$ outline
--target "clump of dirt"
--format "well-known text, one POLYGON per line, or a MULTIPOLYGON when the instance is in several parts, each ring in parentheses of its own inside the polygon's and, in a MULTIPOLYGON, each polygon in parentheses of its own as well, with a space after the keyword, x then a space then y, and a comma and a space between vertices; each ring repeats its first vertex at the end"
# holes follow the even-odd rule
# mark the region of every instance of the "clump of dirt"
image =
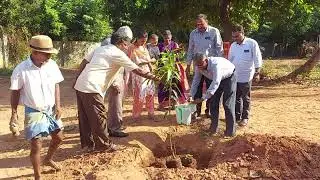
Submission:
MULTIPOLYGON (((159 145, 153 152, 156 156, 162 154, 162 156, 157 156, 156 160, 150 165, 147 169, 152 179, 164 173, 169 174, 173 168, 180 173, 183 177, 195 176, 194 178, 204 177, 213 178, 250 179, 254 178, 287 179, 316 179, 320 178, 320 148, 319 144, 309 142, 297 137, 277 137, 269 135, 258 135, 248 134, 246 135, 238 136, 230 140, 222 140, 216 137, 213 141, 213 144, 211 148, 204 146, 203 141, 211 141, 211 137, 205 140, 198 137, 198 141, 193 135, 193 142, 188 141, 196 148, 189 148, 186 151, 184 142, 191 136, 173 138, 177 151, 174 159, 171 155, 169 144, 164 143, 161 149, 159 145), (168 149, 166 153, 164 149, 168 149), (197 148, 201 146, 203 148, 197 148)), ((173 176, 173 179, 182 177, 173 176)))
POLYGON ((180 168, 184 167, 197 168, 197 161, 192 155, 188 154, 184 155, 179 155, 175 157, 170 156, 161 158, 156 158, 155 162, 154 162, 150 165, 151 167, 162 168, 180 168))
POLYGON ((229 142, 217 144, 213 151, 212 158, 209 163, 209 168, 222 168, 229 172, 232 172, 238 176, 242 177, 255 178, 259 177, 281 179, 288 179, 311 178, 320 177, 320 146, 314 143, 311 143, 295 137, 276 137, 265 135, 247 135, 245 136, 239 136, 229 142))

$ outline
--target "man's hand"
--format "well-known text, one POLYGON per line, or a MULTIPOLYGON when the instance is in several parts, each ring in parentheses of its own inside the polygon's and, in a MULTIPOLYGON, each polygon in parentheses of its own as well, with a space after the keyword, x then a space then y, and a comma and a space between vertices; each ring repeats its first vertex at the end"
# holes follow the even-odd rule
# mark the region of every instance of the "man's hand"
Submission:
POLYGON ((196 99, 190 103, 194 104, 197 104, 202 103, 203 99, 196 99))
POLYGON ((12 114, 10 120, 9 126, 10 130, 14 136, 18 136, 20 135, 18 123, 17 124, 18 120, 18 116, 17 112, 12 112, 12 114))
POLYGON ((55 107, 55 111, 54 114, 55 112, 55 117, 57 120, 61 118, 62 110, 61 112, 61 107, 55 107))

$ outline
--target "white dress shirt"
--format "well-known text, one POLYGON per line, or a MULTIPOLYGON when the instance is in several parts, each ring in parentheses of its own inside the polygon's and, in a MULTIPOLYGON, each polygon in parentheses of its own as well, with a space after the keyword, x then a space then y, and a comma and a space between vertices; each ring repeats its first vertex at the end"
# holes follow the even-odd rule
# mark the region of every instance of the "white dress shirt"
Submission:
POLYGON ((222 39, 220 33, 218 29, 211 26, 208 26, 205 32, 201 32, 197 29, 193 30, 190 34, 189 41, 189 45, 187 55, 187 64, 190 65, 193 59, 194 54, 200 52, 204 53, 207 57, 215 56, 216 57, 222 57, 223 55, 223 44, 222 39))
POLYGON ((62 75, 56 62, 50 59, 44 64, 40 68, 34 65, 30 57, 25 60, 19 64, 17 66, 14 70, 11 77, 11 83, 10 90, 17 90, 21 89, 19 103, 29 107, 40 111, 44 111, 48 109, 48 108, 52 108, 55 104, 55 85, 60 82, 64 80, 62 75))
POLYGON ((229 60, 235 65, 237 74, 237 82, 241 83, 250 82, 253 78, 255 72, 255 68, 260 68, 262 65, 262 57, 260 49, 257 42, 254 40, 250 38, 245 38, 241 44, 236 43, 238 42, 233 42, 231 45, 229 52, 229 60))
POLYGON ((103 46, 96 48, 92 54, 91 53, 85 58, 86 60, 91 59, 90 61, 83 70, 79 76, 77 80, 74 88, 79 91, 86 93, 99 93, 103 97, 110 86, 114 81, 118 74, 122 72, 123 74, 123 67, 128 72, 133 70, 139 68, 135 63, 133 63, 125 53, 114 45, 110 44, 110 45, 103 46))
POLYGON ((224 58, 220 57, 208 57, 208 65, 206 70, 199 70, 198 67, 195 67, 195 73, 192 84, 191 89, 191 96, 194 97, 197 91, 198 87, 200 83, 201 77, 203 75, 212 80, 212 82, 206 92, 203 98, 205 100, 209 99, 216 91, 219 87, 221 81, 225 79, 230 77, 233 73, 235 69, 235 67, 231 62, 224 58))

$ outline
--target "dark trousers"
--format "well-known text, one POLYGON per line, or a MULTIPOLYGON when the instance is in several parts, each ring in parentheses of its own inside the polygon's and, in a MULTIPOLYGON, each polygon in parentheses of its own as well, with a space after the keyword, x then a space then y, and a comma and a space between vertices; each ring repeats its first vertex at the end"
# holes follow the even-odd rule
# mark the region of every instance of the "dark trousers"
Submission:
MULTIPOLYGON (((202 97, 202 95, 203 83, 206 82, 206 88, 208 89, 212 81, 213 80, 208 79, 206 76, 202 75, 197 91, 195 95, 194 99, 201 99, 202 97)), ((201 111, 202 103, 198 103, 200 104, 197 104, 197 111, 196 111, 199 116, 201 113, 201 111)), ((206 104, 206 108, 205 112, 209 114, 210 104, 208 101, 206 104)))
POLYGON ((217 132, 218 128, 219 112, 219 108, 220 100, 223 93, 223 105, 225 112, 226 124, 226 128, 225 135, 227 136, 231 136, 235 134, 235 111, 236 89, 236 79, 234 74, 234 72, 232 76, 221 81, 220 86, 212 97, 210 103, 211 119, 211 123, 210 130, 214 132, 217 132))
POLYGON ((77 99, 78 113, 79 124, 80 136, 81 146, 82 148, 87 147, 102 148, 109 147, 111 143, 110 139, 108 137, 107 123, 106 110, 103 99, 100 94, 96 93, 84 93, 76 90, 77 99))
POLYGON ((236 102, 236 120, 239 121, 245 119, 249 119, 250 103, 250 99, 251 89, 252 81, 245 83, 237 83, 236 102))
POLYGON ((108 119, 107 124, 108 122, 108 128, 110 132, 113 132, 120 131, 120 128, 123 122, 122 118, 123 112, 122 103, 124 87, 124 83, 122 79, 118 84, 119 84, 119 89, 120 91, 118 93, 117 88, 116 88, 112 86, 109 88, 107 93, 108 99, 108 111, 107 115, 108 119))

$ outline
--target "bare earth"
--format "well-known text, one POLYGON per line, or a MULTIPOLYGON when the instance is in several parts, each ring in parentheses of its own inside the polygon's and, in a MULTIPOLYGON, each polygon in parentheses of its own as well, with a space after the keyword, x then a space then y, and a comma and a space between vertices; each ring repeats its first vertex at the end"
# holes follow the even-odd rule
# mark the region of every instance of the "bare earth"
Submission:
MULTIPOLYGON (((163 112, 156 111, 156 121, 149 120, 145 115, 138 121, 134 121, 130 118, 132 106, 132 98, 125 99, 125 123, 128 127, 126 131, 130 133, 129 138, 113 138, 114 142, 121 145, 122 150, 114 153, 95 153, 89 154, 81 152, 80 147, 75 93, 71 87, 74 76, 72 71, 63 71, 65 80, 61 85, 63 112, 63 119, 65 126, 65 141, 54 158, 63 166, 63 170, 59 172, 52 171, 49 167, 43 167, 43 179, 113 179, 117 180, 126 179, 244 179, 252 178, 273 179, 320 179, 320 87, 290 84, 274 86, 257 86, 253 88, 251 118, 248 127, 236 129, 238 136, 230 140, 221 139, 224 128, 224 114, 221 108, 220 135, 212 137, 204 132, 210 123, 209 119, 204 118, 194 121, 191 126, 180 126, 176 124, 174 113, 165 120, 163 112), (184 167, 186 162, 182 162, 182 167, 179 157, 187 157, 198 162, 192 167, 184 167), (171 146, 177 153, 175 164, 179 168, 172 168, 168 161, 173 160, 171 146)), ((29 159, 29 144, 23 138, 23 134, 18 138, 13 138, 9 132, 8 124, 11 112, 10 110, 9 77, 0 77, 0 166, 0 179, 32 179, 32 168, 29 159)), ((19 106, 19 113, 22 127, 23 121, 23 108, 19 106)), ((45 139, 42 154, 45 155, 49 142, 45 139)))

